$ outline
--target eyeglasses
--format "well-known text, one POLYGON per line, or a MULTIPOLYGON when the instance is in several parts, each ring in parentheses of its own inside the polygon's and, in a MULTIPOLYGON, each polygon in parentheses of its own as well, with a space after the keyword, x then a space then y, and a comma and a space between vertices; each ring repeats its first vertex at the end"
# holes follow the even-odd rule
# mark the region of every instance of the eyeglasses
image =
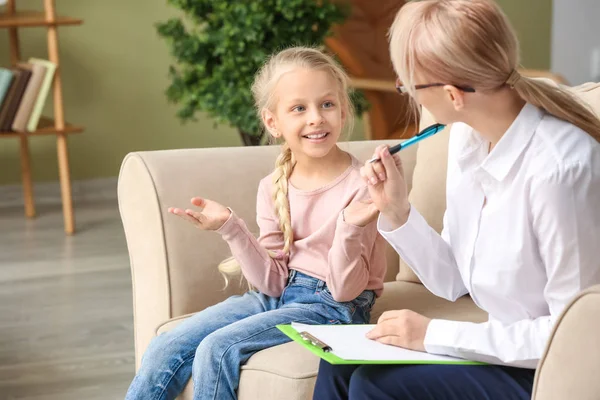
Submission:
MULTIPOLYGON (((430 83, 432 84, 427 84, 415 85, 415 90, 423 89, 433 87, 438 87, 448 85, 443 83, 430 83)), ((397 78, 395 87, 398 92, 402 95, 408 93, 408 88, 401 83, 397 78)), ((467 86, 455 85, 451 85, 464 92, 474 93, 475 89, 471 87, 467 86)))

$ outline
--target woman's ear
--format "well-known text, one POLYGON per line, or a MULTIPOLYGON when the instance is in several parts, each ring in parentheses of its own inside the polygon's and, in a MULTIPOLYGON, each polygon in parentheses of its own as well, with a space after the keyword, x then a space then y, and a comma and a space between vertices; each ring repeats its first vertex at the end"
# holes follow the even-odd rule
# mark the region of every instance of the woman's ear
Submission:
POLYGON ((446 94, 448 99, 452 102, 455 111, 461 111, 464 107, 464 92, 460 90, 454 86, 450 85, 445 85, 443 88, 446 94))
POLYGON ((277 138, 281 137, 280 133, 277 129, 276 119, 274 114, 270 110, 263 108, 261 112, 261 117, 265 126, 272 137, 277 138))

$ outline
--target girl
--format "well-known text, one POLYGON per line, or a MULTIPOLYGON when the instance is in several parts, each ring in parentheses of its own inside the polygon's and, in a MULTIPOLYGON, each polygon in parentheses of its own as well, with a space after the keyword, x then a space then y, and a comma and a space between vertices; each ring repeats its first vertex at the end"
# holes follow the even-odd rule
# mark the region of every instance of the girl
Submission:
POLYGON ((377 227, 432 293, 452 301, 468 293, 477 305, 489 313, 489 321, 481 324, 427 318, 409 310, 387 311, 368 336, 379 342, 416 350, 486 362, 492 366, 452 366, 436 365, 336 367, 321 362, 315 393, 315 399, 530 399, 535 370, 555 321, 569 300, 579 291, 600 282, 600 270, 597 258, 600 230, 600 120, 564 90, 518 75, 518 41, 504 14, 492 0, 431 0, 409 3, 400 10, 391 29, 390 50, 394 67, 403 86, 398 87, 433 114, 440 123, 453 124, 450 134, 447 186, 447 206, 441 238, 409 203, 400 159, 390 156, 388 148, 378 148, 375 154, 383 162, 365 165, 361 172, 369 183, 370 196, 381 212, 377 227))
POLYGON ((200 211, 169 208, 170 212, 187 220, 201 229, 216 231, 227 241, 238 264, 232 266, 230 260, 221 265, 222 272, 230 273, 239 266, 249 283, 256 289, 201 311, 172 330, 155 338, 144 355, 142 364, 128 391, 126 399, 174 399, 183 389, 191 374, 194 385, 194 399, 235 399, 242 364, 257 351, 290 341, 275 325, 295 322, 312 324, 367 323, 375 298, 382 292, 385 269, 384 242, 370 216, 375 210, 374 205, 363 203, 368 191, 360 175, 360 163, 336 145, 344 124, 352 120, 352 109, 348 94, 348 77, 329 56, 311 48, 289 48, 272 57, 258 73, 253 88, 257 108, 267 130, 274 137, 286 140, 274 172, 259 183, 257 201, 257 220, 261 235, 257 241, 231 209, 207 199, 195 198, 191 201, 200 211))

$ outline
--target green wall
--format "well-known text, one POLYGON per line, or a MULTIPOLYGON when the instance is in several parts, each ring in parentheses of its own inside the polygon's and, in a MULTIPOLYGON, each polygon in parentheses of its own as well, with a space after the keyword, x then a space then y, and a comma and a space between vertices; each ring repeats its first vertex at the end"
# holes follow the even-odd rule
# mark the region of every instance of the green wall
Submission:
POLYGON ((508 16, 516 30, 521 44, 521 49, 522 63, 524 67, 534 69, 549 69, 550 67, 552 8, 552 0, 497 0, 508 16))
MULTIPOLYGON (((211 120, 201 116, 197 122, 181 125, 175 116, 176 106, 167 104, 163 91, 168 85, 167 72, 170 61, 167 45, 155 32, 154 23, 175 15, 176 11, 166 5, 166 0, 101 0, 58 0, 58 14, 84 18, 84 25, 60 28, 59 35, 66 120, 85 127, 85 133, 70 136, 69 145, 72 179, 83 179, 117 176, 122 158, 130 151, 200 147, 237 146, 241 144, 235 130, 226 126, 215 127, 211 120)), ((532 68, 548 68, 550 61, 550 38, 551 0, 499 0, 517 28, 522 41, 523 65, 532 68)), ((57 181, 56 142, 53 137, 35 137, 30 140, 34 181, 57 181)), ((0 141, 0 184, 17 183, 20 179, 17 139, 5 138, 0 141)), ((20 30, 22 58, 47 57, 45 28, 30 28, 20 30)), ((8 42, 6 32, 0 31, 0 65, 8 65, 8 42)), ((19 0, 19 8, 37 9, 42 2, 38 0, 19 0)), ((357 121, 354 139, 362 138, 362 125, 357 121)), ((51 115, 51 104, 46 107, 46 115, 51 115)))

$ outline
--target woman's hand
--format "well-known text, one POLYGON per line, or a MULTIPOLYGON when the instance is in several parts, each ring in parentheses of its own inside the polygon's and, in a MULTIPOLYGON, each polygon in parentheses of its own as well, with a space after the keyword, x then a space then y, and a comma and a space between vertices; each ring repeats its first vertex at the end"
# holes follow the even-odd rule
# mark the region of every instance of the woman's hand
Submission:
POLYGON ((368 338, 382 343, 417 351, 425 351, 424 341, 428 326, 431 319, 410 310, 397 310, 384 312, 379 319, 375 328, 366 334, 368 338))
POLYGON ((168 212, 177 215, 193 224, 199 228, 205 230, 218 230, 228 220, 231 214, 230 210, 222 205, 214 201, 197 197, 191 198, 191 203, 200 209, 196 211, 189 209, 184 210, 179 208, 169 207, 168 212))
POLYGON ((356 200, 351 202, 343 211, 344 221, 349 224, 362 227, 367 225, 374 220, 375 220, 379 213, 379 211, 371 199, 367 199, 365 200, 356 200))
POLYGON ((401 161, 398 155, 391 155, 387 146, 379 146, 376 150, 373 156, 382 160, 372 163, 367 161, 361 169, 361 175, 367 184, 372 201, 381 213, 393 224, 395 228, 402 226, 407 221, 410 208, 410 204, 408 201, 408 192, 401 161))

